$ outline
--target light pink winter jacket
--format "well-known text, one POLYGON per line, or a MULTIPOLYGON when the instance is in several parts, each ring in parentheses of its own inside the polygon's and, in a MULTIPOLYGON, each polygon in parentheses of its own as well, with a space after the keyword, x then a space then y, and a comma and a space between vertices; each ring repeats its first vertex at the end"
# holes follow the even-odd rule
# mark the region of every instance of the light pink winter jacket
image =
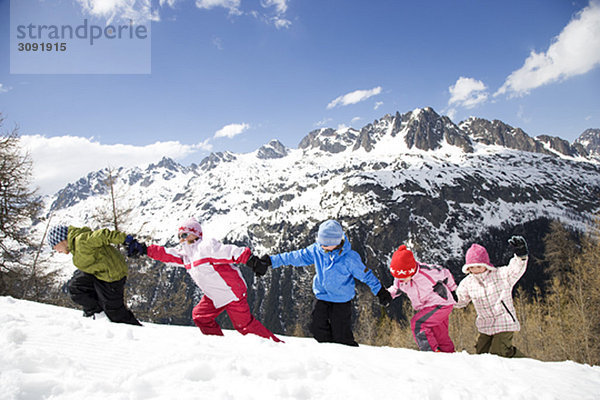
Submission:
POLYGON ((527 263, 527 258, 522 259, 515 255, 510 261, 508 266, 487 270, 480 274, 469 274, 461 281, 456 292, 459 301, 454 307, 459 308, 466 307, 471 300, 474 304, 477 314, 476 324, 478 331, 489 336, 497 333, 519 331, 520 325, 517 319, 512 298, 512 288, 525 272, 527 263))
POLYGON ((240 270, 239 266, 232 264, 245 264, 251 254, 250 249, 233 245, 227 245, 213 239, 199 240, 191 244, 184 243, 172 248, 167 248, 155 245, 148 246, 147 256, 159 261, 176 264, 185 267, 194 281, 213 302, 215 307, 219 308, 229 303, 246 297, 247 287, 240 270))
POLYGON ((417 262, 418 266, 418 271, 409 281, 403 281, 395 278, 393 285, 387 288, 393 298, 395 298, 401 295, 400 291, 406 293, 411 301, 412 305, 415 310, 421 310, 428 307, 441 305, 443 306, 454 305, 455 302, 450 292, 456 290, 457 286, 451 273, 449 270, 441 266, 424 264, 417 262), (448 298, 444 299, 440 295, 433 291, 433 287, 437 281, 447 279, 446 285, 448 298), (427 278, 426 273, 431 279, 427 278))

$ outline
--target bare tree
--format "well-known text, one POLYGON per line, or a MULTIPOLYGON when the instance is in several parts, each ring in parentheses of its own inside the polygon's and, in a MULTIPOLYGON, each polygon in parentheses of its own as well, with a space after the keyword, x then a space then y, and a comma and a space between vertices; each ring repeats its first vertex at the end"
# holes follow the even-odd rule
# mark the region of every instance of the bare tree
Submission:
MULTIPOLYGON (((40 294, 31 290, 44 285, 51 281, 51 275, 44 272, 42 268, 35 268, 32 264, 35 245, 32 241, 32 236, 29 228, 37 217, 41 209, 41 202, 35 190, 31 188, 32 164, 30 156, 22 150, 17 128, 10 132, 0 134, 0 295, 11 295, 17 297, 33 298, 40 294), (35 283, 38 279, 40 284, 35 283)), ((3 119, 0 113, 0 128, 2 125, 3 119)))

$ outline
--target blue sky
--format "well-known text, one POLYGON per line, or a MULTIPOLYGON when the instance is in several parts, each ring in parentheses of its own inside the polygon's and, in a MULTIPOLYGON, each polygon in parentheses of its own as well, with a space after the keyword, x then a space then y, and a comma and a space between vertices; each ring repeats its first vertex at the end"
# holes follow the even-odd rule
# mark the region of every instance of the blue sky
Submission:
POLYGON ((186 0, 61 0, 62 5, 77 10, 81 16, 105 25, 133 16, 151 19, 151 74, 10 74, 10 0, 0 0, 0 111, 4 117, 4 131, 18 125, 37 166, 41 189, 51 191, 103 164, 120 165, 153 161, 164 154, 185 163, 198 162, 211 151, 251 152, 274 137, 294 148, 309 131, 321 127, 353 126, 357 129, 388 113, 405 112, 428 105, 458 123, 470 116, 501 120, 534 136, 547 134, 573 141, 587 128, 600 128, 600 2, 596 1, 539 0, 499 1, 453 0, 414 1, 186 0), (72 165, 63 160, 86 154, 85 158, 72 165))

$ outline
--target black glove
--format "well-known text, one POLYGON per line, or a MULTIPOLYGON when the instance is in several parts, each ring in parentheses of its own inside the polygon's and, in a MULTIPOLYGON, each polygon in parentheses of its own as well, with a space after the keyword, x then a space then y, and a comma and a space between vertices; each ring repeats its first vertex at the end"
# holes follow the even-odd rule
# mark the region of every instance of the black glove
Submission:
POLYGON ((445 284, 447 284, 448 278, 445 278, 444 281, 437 281, 435 285, 433 285, 432 290, 445 300, 449 299, 448 298, 447 290, 445 284))
POLYGON ((458 302, 458 298, 456 293, 455 291, 451 291, 451 294, 455 302, 458 302))
POLYGON ((389 292, 382 286, 380 290, 378 291, 377 295, 379 302, 382 306, 387 307, 389 306, 392 300, 392 298, 389 292))
POLYGON ((127 256, 130 257, 136 258, 141 255, 146 255, 147 253, 147 246, 143 243, 138 242, 136 239, 131 238, 131 239, 128 244, 126 238, 127 250, 127 256))
POLYGON ((263 258, 259 258, 254 255, 250 255, 250 256, 246 263, 247 266, 250 267, 257 276, 261 276, 265 275, 268 269, 269 265, 264 261, 263 262, 263 258))
POLYGON ((522 236, 512 236, 508 241, 508 242, 514 249, 514 254, 515 254, 520 257, 524 257, 528 255, 528 248, 527 244, 525 240, 522 236))
POLYGON ((270 256, 268 255, 262 255, 264 256, 260 257, 261 261, 267 265, 268 266, 272 266, 272 262, 270 256))

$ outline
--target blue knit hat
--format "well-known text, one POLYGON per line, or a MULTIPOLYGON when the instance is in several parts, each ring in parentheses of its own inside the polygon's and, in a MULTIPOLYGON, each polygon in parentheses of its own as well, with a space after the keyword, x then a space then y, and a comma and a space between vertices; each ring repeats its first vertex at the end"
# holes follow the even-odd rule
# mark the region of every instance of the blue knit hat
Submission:
POLYGON ((320 225, 318 230, 317 241, 320 245, 325 246, 332 246, 340 244, 343 239, 344 235, 343 229, 339 222, 332 220, 327 220, 320 225))
POLYGON ((58 225, 53 227, 49 230, 47 239, 49 244, 52 249, 59 243, 67 239, 68 235, 68 227, 63 225, 58 225))

